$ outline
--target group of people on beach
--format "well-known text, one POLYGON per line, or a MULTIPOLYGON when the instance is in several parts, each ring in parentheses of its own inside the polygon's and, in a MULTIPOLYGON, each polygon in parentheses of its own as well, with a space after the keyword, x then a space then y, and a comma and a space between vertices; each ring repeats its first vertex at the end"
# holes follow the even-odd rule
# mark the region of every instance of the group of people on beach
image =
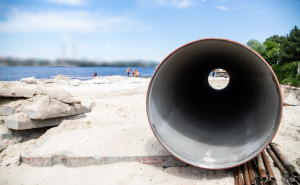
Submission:
MULTIPOLYGON (((136 72, 134 68, 132 71, 132 76, 135 77, 133 76, 138 77, 139 77, 139 73, 137 69, 136 72)), ((127 74, 129 78, 130 71, 129 67, 127 70, 127 74)))

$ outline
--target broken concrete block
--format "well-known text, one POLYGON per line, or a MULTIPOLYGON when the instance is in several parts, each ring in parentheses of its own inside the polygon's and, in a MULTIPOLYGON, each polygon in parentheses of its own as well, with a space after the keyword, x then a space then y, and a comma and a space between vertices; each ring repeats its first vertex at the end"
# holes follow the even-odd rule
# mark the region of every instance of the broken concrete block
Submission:
POLYGON ((5 125, 8 128, 15 130, 23 130, 37 128, 53 126, 56 126, 60 124, 64 119, 65 118, 58 118, 43 120, 32 120, 28 118, 26 114, 22 113, 17 113, 7 117, 5 125))
POLYGON ((294 105, 300 105, 300 89, 295 88, 287 86, 281 85, 281 88, 283 100, 284 103, 294 105))
POLYGON ((63 103, 55 99, 53 99, 48 96, 34 96, 36 97, 32 98, 32 102, 23 109, 22 112, 27 114, 27 117, 31 119, 42 120, 51 118, 62 117, 81 114, 86 113, 91 111, 91 106, 86 106, 79 104, 71 104, 73 105, 63 103))
POLYGON ((6 116, 11 115, 15 113, 15 109, 10 107, 0 107, 0 116, 6 116))
POLYGON ((62 102, 70 104, 76 102, 77 104, 78 100, 74 99, 69 92, 63 89, 56 89, 44 88, 46 89, 42 89, 43 94, 40 95, 48 95, 50 97, 62 102))
POLYGON ((3 125, 5 122, 7 116, 0 116, 0 125, 3 125))
POLYGON ((20 82, 0 82, 0 96, 3 97, 23 97, 28 98, 33 97, 35 93, 35 89, 37 86, 38 85, 27 84, 23 84, 20 82))
POLYGON ((6 116, 11 115, 17 112, 20 112, 22 108, 23 108, 27 105, 29 101, 27 99, 21 98, 0 98, 0 116, 6 116))
POLYGON ((13 137, 12 132, 11 130, 5 127, 5 125, 0 125, 0 141, 1 141, 8 138, 12 138, 13 137))
POLYGON ((37 84, 37 79, 36 79, 33 77, 29 77, 27 78, 23 78, 19 81, 26 83, 31 84, 37 84))
POLYGON ((63 89, 59 89, 55 88, 55 89, 50 88, 34 84, 26 84, 19 82, 0 82, 0 97, 21 97, 30 98, 35 96, 36 95, 47 95, 51 97, 65 103, 71 103, 78 102, 78 100, 73 99, 73 98, 69 92, 63 89))

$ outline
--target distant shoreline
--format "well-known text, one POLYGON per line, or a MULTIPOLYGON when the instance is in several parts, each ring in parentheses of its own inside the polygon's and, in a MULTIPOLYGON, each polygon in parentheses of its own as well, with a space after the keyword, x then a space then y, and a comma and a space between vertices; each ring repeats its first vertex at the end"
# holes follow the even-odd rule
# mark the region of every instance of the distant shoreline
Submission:
POLYGON ((111 67, 122 68, 126 67, 133 68, 153 68, 157 66, 151 67, 147 67, 131 66, 0 66, 0 68, 13 67, 55 67, 55 68, 59 67, 64 68, 64 67, 73 68, 78 68, 76 67, 80 68, 78 67, 82 68, 81 67, 85 68, 92 67, 96 67, 94 68, 100 67, 107 68, 105 67, 109 68, 111 67))
POLYGON ((79 61, 71 60, 58 60, 54 61, 42 60, 33 60, 27 59, 29 60, 23 60, 7 58, 8 59, 0 59, 0 67, 9 67, 24 66, 28 66, 35 67, 33 66, 48 67, 156 67, 159 63, 155 61, 138 60, 126 61, 110 61, 112 62, 103 61, 99 62, 86 60, 77 60, 79 61))

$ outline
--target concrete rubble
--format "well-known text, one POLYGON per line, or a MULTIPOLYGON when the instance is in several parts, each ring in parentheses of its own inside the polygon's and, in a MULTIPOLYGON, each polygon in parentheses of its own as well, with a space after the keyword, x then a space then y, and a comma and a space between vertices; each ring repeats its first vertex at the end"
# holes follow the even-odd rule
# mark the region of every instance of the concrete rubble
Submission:
POLYGON ((6 124, 5 123, 5 121, 7 116, 0 116, 0 125, 6 124))
POLYGON ((10 138, 14 135, 12 135, 12 131, 9 129, 4 126, 6 125, 0 125, 0 141, 1 141, 5 139, 10 138))
POLYGON ((74 115, 82 114, 91 111, 91 107, 89 106, 82 105, 77 103, 71 104, 67 104, 51 98, 48 96, 42 96, 38 95, 30 99, 30 101, 33 101, 23 109, 22 108, 22 112, 27 114, 28 118, 33 119, 39 120, 43 120, 51 118, 64 117, 74 115))
POLYGON ((281 89, 283 98, 283 102, 287 104, 296 105, 300 105, 300 89, 298 88, 282 85, 281 84, 281 89))
POLYGON ((23 78, 19 81, 26 83, 31 84, 37 84, 37 79, 36 79, 33 77, 29 77, 27 78, 23 78))
POLYGON ((29 84, 17 82, 0 82, 0 97, 5 97, 26 98, 31 98, 35 96, 36 95, 47 95, 50 97, 62 102, 66 103, 70 103, 79 102, 79 101, 73 98, 69 92, 63 89, 54 88, 56 89, 54 89, 39 85, 35 84, 29 84))
MULTIPOLYGON (((44 127, 55 126, 59 124, 67 117, 91 112, 91 105, 85 105, 71 96, 69 92, 63 89, 55 88, 51 88, 32 82, 37 79, 31 78, 22 79, 22 82, 0 82, 0 125, 5 125, 7 128, 15 130, 23 130, 44 127)), ((1 140, 7 135, 0 133, 1 140)))
POLYGON ((10 129, 17 130, 23 130, 37 128, 53 126, 57 126, 64 120, 61 118, 41 120, 37 120, 29 119, 26 114, 22 113, 17 113, 7 117, 5 122, 5 126, 10 129))

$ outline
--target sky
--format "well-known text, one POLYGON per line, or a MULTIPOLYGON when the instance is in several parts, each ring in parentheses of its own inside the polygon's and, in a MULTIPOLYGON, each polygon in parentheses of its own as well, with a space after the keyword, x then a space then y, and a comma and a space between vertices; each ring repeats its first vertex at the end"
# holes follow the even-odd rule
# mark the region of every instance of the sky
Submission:
POLYGON ((251 39, 256 39, 262 42, 267 38, 273 35, 287 35, 296 24, 300 28, 300 0, 26 0, 0 0, 0 56, 7 56, 21 58, 37 58, 55 60, 60 58, 79 59, 86 59, 98 61, 133 60, 153 60, 159 62, 175 49, 184 44, 191 41, 204 38, 224 38, 234 40, 245 44, 251 39))

